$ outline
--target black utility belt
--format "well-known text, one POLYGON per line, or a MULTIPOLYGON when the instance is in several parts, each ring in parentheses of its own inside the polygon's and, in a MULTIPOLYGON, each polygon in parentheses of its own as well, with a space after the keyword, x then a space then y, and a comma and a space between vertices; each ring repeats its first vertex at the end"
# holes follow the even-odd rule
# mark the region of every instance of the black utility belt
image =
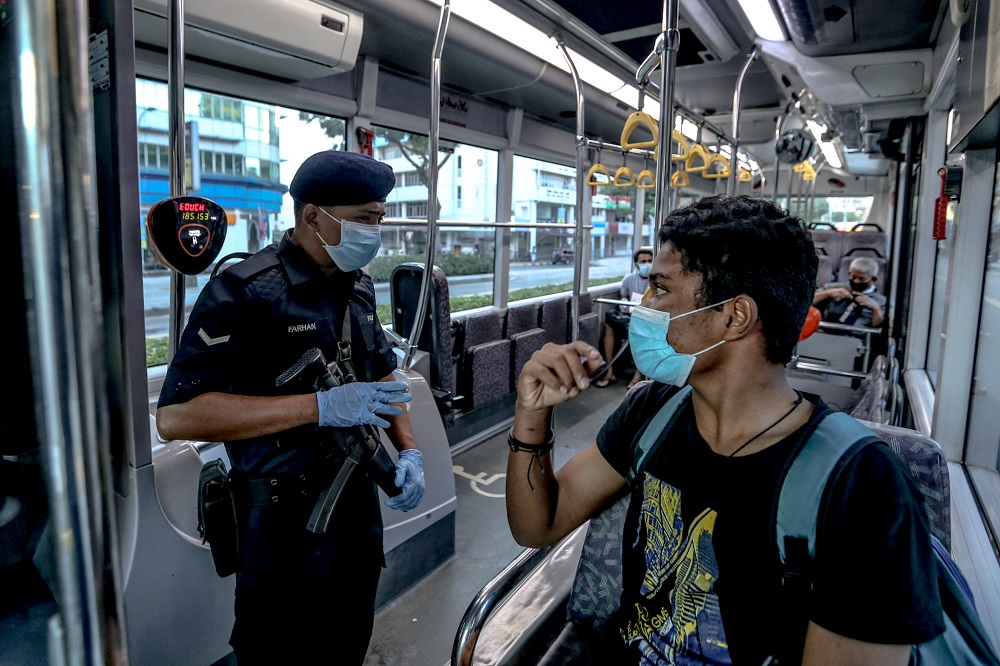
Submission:
POLYGON ((249 498, 251 506, 262 506, 299 501, 313 497, 319 492, 323 482, 320 475, 314 472, 302 473, 277 473, 248 479, 249 498))

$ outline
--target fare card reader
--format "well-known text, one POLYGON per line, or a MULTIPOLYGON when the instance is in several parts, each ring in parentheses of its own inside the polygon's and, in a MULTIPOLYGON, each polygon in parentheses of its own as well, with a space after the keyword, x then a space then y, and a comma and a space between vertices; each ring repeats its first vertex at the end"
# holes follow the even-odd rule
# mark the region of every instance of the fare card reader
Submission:
POLYGON ((185 275, 196 275, 207 269, 218 256, 223 246, 228 226, 226 214, 223 208, 209 199, 193 196, 179 196, 160 201, 149 210, 146 221, 148 237, 159 261, 164 265, 185 275))

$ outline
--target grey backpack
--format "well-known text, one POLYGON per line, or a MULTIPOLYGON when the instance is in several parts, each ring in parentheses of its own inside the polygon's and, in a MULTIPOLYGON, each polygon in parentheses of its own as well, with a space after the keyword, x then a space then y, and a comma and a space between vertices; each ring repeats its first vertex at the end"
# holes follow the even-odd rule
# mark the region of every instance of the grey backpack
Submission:
MULTIPOLYGON (((834 482, 846 463, 862 445, 878 439, 873 432, 847 414, 830 410, 824 414, 812 434, 805 438, 782 483, 777 506, 776 535, 786 585, 808 585, 807 566, 813 555, 822 500, 826 486, 834 482), (797 549, 809 558, 802 569, 791 561, 790 553, 797 549), (816 479, 826 479, 826 483, 816 483, 816 479)), ((978 617, 971 591, 957 566, 936 537, 932 536, 934 563, 946 628, 943 633, 929 641, 912 646, 910 664, 915 666, 926 665, 999 666, 1000 661, 978 617)))

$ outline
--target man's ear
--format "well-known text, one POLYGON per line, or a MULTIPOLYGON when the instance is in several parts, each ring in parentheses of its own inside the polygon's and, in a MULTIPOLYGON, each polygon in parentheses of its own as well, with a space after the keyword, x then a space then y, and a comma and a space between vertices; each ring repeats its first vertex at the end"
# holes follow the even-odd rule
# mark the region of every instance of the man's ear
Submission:
POLYGON ((753 298, 745 294, 741 294, 727 304, 730 314, 726 327, 726 340, 732 340, 742 337, 752 330, 758 321, 758 313, 756 304, 753 298))
POLYGON ((312 231, 318 230, 318 217, 322 214, 316 205, 312 204, 306 204, 302 211, 302 222, 312 231))

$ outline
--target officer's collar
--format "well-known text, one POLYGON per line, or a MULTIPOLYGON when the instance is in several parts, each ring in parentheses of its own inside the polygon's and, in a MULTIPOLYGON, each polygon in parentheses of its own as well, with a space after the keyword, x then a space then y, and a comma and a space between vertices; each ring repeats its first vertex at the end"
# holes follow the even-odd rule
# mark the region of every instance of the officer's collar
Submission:
MULTIPOLYGON (((278 246, 277 254, 284 267, 292 285, 297 285, 309 281, 319 279, 327 279, 327 277, 304 249, 290 240, 292 231, 287 229, 278 246)), ((334 273, 329 279, 353 283, 359 277, 359 271, 353 271, 348 273, 338 272, 334 273)))

